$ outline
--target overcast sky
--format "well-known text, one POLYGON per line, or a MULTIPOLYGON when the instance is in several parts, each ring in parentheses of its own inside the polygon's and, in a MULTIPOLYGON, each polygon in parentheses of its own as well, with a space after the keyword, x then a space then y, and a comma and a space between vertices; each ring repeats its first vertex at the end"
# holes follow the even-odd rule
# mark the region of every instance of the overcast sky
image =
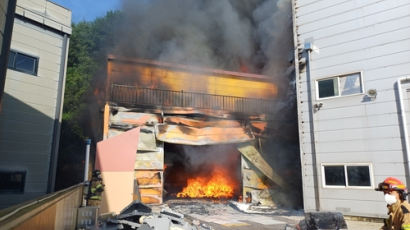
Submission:
POLYGON ((91 21, 98 17, 104 16, 108 10, 115 10, 120 8, 120 0, 50 0, 72 11, 72 21, 76 23, 82 21, 91 21))

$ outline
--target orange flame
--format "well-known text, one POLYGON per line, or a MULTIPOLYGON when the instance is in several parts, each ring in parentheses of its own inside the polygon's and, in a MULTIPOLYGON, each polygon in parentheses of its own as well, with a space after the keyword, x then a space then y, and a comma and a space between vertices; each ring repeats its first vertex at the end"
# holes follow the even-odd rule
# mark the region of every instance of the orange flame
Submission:
POLYGON ((189 178, 187 182, 187 186, 183 190, 177 194, 177 197, 184 198, 188 197, 193 198, 232 198, 234 194, 234 186, 232 181, 225 175, 229 175, 222 169, 214 169, 210 177, 201 177, 201 176, 193 178, 189 178))

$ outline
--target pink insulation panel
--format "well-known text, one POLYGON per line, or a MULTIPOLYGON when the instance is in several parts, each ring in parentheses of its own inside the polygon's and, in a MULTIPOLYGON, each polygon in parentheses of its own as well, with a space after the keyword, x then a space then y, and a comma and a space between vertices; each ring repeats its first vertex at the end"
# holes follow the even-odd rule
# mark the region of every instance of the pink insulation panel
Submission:
POLYGON ((134 171, 134 168, 138 143, 139 138, 140 128, 135 128, 126 132, 111 138, 98 142, 97 145, 96 159, 95 168, 103 172, 125 172, 134 171))

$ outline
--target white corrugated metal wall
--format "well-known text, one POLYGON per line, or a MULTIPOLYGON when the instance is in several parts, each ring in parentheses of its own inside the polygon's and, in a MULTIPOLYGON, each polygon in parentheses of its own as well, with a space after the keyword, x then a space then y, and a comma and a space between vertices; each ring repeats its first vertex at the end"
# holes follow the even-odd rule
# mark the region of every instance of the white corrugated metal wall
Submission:
POLYGON ((372 188, 388 176, 394 176, 406 181, 406 172, 405 155, 398 111, 396 82, 398 78, 410 76, 410 0, 335 0, 331 1, 321 0, 294 0, 294 17, 298 52, 303 50, 304 43, 311 42, 319 49, 319 53, 311 52, 310 69, 312 105, 322 103, 320 110, 309 114, 307 74, 308 68, 301 68, 297 81, 303 185, 305 210, 316 210, 314 179, 312 162, 311 119, 313 117, 315 145, 316 169, 318 173, 318 190, 320 210, 341 211, 346 214, 369 216, 383 216, 386 212, 383 196, 371 188, 324 188, 322 181, 321 163, 369 163, 372 169, 372 188), (354 72, 362 72, 363 94, 336 97, 318 100, 316 93, 316 80, 354 72), (370 100, 365 95, 368 89, 377 89, 377 98, 370 100))

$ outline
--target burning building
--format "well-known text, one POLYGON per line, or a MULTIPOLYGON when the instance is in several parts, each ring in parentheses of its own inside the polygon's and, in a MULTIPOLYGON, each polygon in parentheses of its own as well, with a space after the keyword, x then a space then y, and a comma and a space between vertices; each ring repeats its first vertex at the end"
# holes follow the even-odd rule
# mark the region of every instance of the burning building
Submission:
MULTIPOLYGON (((107 65, 106 104, 104 114, 104 139, 108 140, 122 135, 139 126, 137 150, 136 156, 133 158, 132 179, 127 182, 132 184, 132 195, 128 199, 139 199, 146 203, 162 203, 164 198, 196 198, 252 200, 266 204, 274 204, 269 189, 273 187, 280 188, 285 186, 284 181, 267 162, 261 154, 264 132, 267 126, 267 118, 272 114, 278 89, 270 77, 261 75, 195 67, 148 60, 109 56, 107 65)), ((97 145, 97 167, 102 170, 103 175, 108 175, 102 166, 107 163, 104 154, 118 154, 111 152, 106 152, 103 145, 97 145)), ((107 196, 118 188, 110 188, 110 182, 106 180, 107 186, 107 196)), ((123 151, 120 147, 117 151, 123 151)))
MULTIPOLYGON (((146 203, 162 203, 163 199, 192 197, 203 198, 234 199, 273 204, 273 199, 280 197, 277 192, 287 188, 288 182, 298 184, 300 163, 297 146, 296 112, 294 90, 289 82, 293 75, 292 49, 291 5, 289 0, 192 1, 182 0, 146 2, 123 0, 123 23, 116 28, 115 44, 107 61, 107 77, 104 81, 104 90, 98 90, 97 94, 105 93, 103 142, 97 146, 96 164, 111 181, 127 183, 127 192, 122 191, 116 197, 126 196, 128 200, 139 199, 146 203), (107 149, 122 150, 122 135, 132 136, 134 132, 138 133, 139 140, 136 146, 128 146, 124 157, 136 163, 122 167, 112 167, 104 173, 104 162, 116 162, 107 149), (284 177, 295 178, 285 183, 284 177)), ((106 195, 115 194, 107 184, 106 195)), ((292 192, 300 193, 296 185, 292 192)))

